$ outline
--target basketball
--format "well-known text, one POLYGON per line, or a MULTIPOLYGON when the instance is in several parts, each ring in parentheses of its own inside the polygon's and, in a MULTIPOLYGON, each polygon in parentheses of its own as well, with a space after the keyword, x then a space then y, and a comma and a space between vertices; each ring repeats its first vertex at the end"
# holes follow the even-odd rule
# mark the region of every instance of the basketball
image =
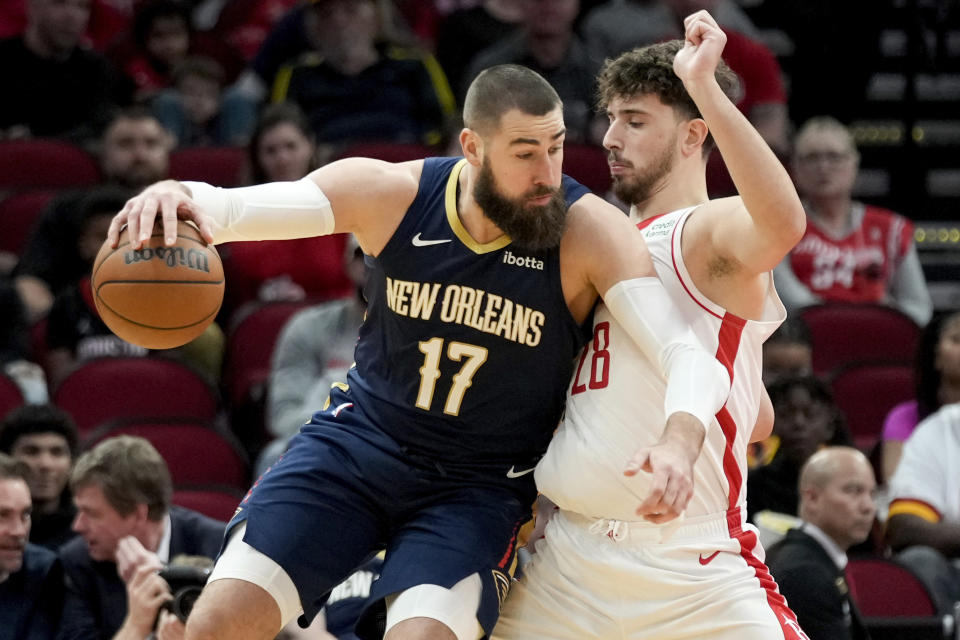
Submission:
POLYGON ((128 342, 152 349, 166 349, 181 346, 199 336, 213 321, 222 304, 224 293, 224 273, 219 255, 214 247, 205 243, 196 227, 179 220, 176 243, 172 246, 164 246, 162 228, 158 219, 151 237, 139 250, 132 250, 125 228, 121 233, 121 241, 115 250, 105 241, 94 262, 91 283, 96 307, 103 321, 114 334, 128 342))

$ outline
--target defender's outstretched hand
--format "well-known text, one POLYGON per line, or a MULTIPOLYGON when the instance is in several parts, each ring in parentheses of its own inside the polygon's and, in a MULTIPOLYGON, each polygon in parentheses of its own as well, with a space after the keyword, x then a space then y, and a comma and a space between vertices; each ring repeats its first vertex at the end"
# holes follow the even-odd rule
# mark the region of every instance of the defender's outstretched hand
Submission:
POLYGON ((169 246, 175 244, 177 233, 177 219, 187 220, 196 224, 204 240, 209 243, 214 242, 213 232, 210 222, 193 200, 187 189, 176 180, 166 180, 152 185, 126 202, 124 208, 113 217, 108 232, 108 239, 112 248, 116 248, 120 241, 121 230, 125 224, 131 245, 135 249, 139 249, 150 236, 158 213, 162 216, 165 245, 169 246))
POLYGON ((646 498, 636 510, 636 514, 651 522, 662 524, 679 517, 686 508, 693 495, 694 487, 694 464, 700 454, 705 436, 705 427, 697 418, 684 412, 678 412, 669 416, 663 435, 655 445, 639 449, 628 462, 623 473, 627 476, 634 476, 641 471, 652 474, 650 489, 646 498))

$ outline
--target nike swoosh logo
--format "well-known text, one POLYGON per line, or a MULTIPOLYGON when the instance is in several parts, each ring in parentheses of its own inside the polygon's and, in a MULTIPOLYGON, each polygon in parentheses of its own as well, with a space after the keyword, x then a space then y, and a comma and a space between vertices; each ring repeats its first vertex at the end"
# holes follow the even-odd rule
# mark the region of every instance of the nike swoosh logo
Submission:
POLYGON ((521 471, 515 471, 512 465, 510 469, 507 473, 506 476, 511 479, 520 477, 530 473, 534 471, 536 467, 532 467, 521 471))
POLYGON ((451 239, 427 240, 421 239, 421 233, 417 233, 412 239, 412 244, 417 247, 421 247, 435 245, 439 244, 448 243, 452 241, 451 239))
POLYGON ((713 553, 705 558, 700 553, 699 560, 700 564, 705 566, 715 559, 720 552, 719 550, 713 553))

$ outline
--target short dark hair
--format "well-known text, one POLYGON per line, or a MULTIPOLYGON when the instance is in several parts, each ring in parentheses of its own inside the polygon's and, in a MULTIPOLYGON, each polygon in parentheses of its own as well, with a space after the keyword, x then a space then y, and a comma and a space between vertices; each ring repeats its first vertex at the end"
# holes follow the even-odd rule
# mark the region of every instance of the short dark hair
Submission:
POLYGON ((152 0, 140 5, 138 10, 134 14, 131 30, 134 40, 139 46, 143 46, 155 22, 162 18, 179 18, 184 24, 188 32, 192 31, 190 8, 183 2, 176 0, 152 0))
POLYGON ((133 191, 120 186, 110 185, 104 185, 91 188, 81 199, 75 208, 71 211, 74 227, 78 233, 82 233, 86 224, 90 219, 99 214, 109 213, 113 215, 122 209, 128 199, 135 195, 133 191))
MULTIPOLYGON (((597 102, 599 110, 606 110, 612 100, 619 97, 629 98, 645 94, 654 95, 685 119, 702 118, 702 115, 673 68, 674 58, 683 46, 683 40, 673 40, 641 47, 624 53, 614 59, 607 59, 598 77, 597 102)), ((724 94, 736 103, 740 90, 738 77, 722 59, 715 70, 715 77, 724 94)), ((708 133, 703 145, 705 155, 714 148, 713 136, 708 133)))
POLYGON ((554 88, 540 75, 529 68, 513 64, 506 64, 490 67, 481 72, 470 84, 464 101, 463 118, 465 126, 485 136, 496 130, 504 113, 514 109, 533 116, 542 116, 562 106, 562 101, 554 88))
POLYGON ((103 440, 91 450, 83 453, 77 461, 71 476, 70 486, 74 493, 81 488, 94 485, 100 487, 106 499, 115 510, 122 515, 130 515, 141 503, 148 506, 148 519, 158 521, 168 513, 172 497, 172 480, 166 463, 150 442, 143 438, 123 435, 103 440))
POLYGON ((29 468, 24 462, 4 453, 0 453, 0 480, 19 479, 28 482, 29 472, 29 468))
POLYGON ((831 412, 833 435, 826 443, 830 445, 852 445, 853 441, 845 421, 843 414, 835 402, 834 396, 827 382, 815 376, 804 374, 800 375, 786 375, 776 380, 767 387, 767 391, 775 411, 783 402, 787 401, 790 393, 793 389, 798 388, 806 390, 813 401, 826 406, 831 412))
POLYGON ((29 404, 20 407, 9 413, 0 425, 0 451, 10 455, 18 439, 26 435, 52 433, 62 436, 68 444, 72 458, 78 454, 78 435, 77 428, 71 416, 64 411, 50 404, 36 405, 29 404))

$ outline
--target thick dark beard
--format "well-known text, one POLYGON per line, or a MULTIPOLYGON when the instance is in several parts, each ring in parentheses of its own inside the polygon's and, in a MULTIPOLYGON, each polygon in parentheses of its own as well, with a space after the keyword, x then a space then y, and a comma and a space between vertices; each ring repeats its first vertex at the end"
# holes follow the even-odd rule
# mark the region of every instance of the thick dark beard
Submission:
POLYGON ((567 206, 562 188, 551 188, 544 186, 532 190, 516 200, 503 196, 498 189, 489 162, 483 162, 473 192, 473 198, 483 210, 485 216, 510 237, 513 245, 521 249, 537 252, 558 247, 565 227, 567 206), (542 206, 523 206, 526 199, 551 194, 551 202, 542 206))
POLYGON ((636 173, 632 176, 614 175, 612 189, 617 198, 626 204, 633 205, 641 203, 647 200, 653 195, 655 187, 660 185, 673 168, 673 152, 675 145, 668 145, 660 156, 654 159, 650 166, 643 173, 636 173))

